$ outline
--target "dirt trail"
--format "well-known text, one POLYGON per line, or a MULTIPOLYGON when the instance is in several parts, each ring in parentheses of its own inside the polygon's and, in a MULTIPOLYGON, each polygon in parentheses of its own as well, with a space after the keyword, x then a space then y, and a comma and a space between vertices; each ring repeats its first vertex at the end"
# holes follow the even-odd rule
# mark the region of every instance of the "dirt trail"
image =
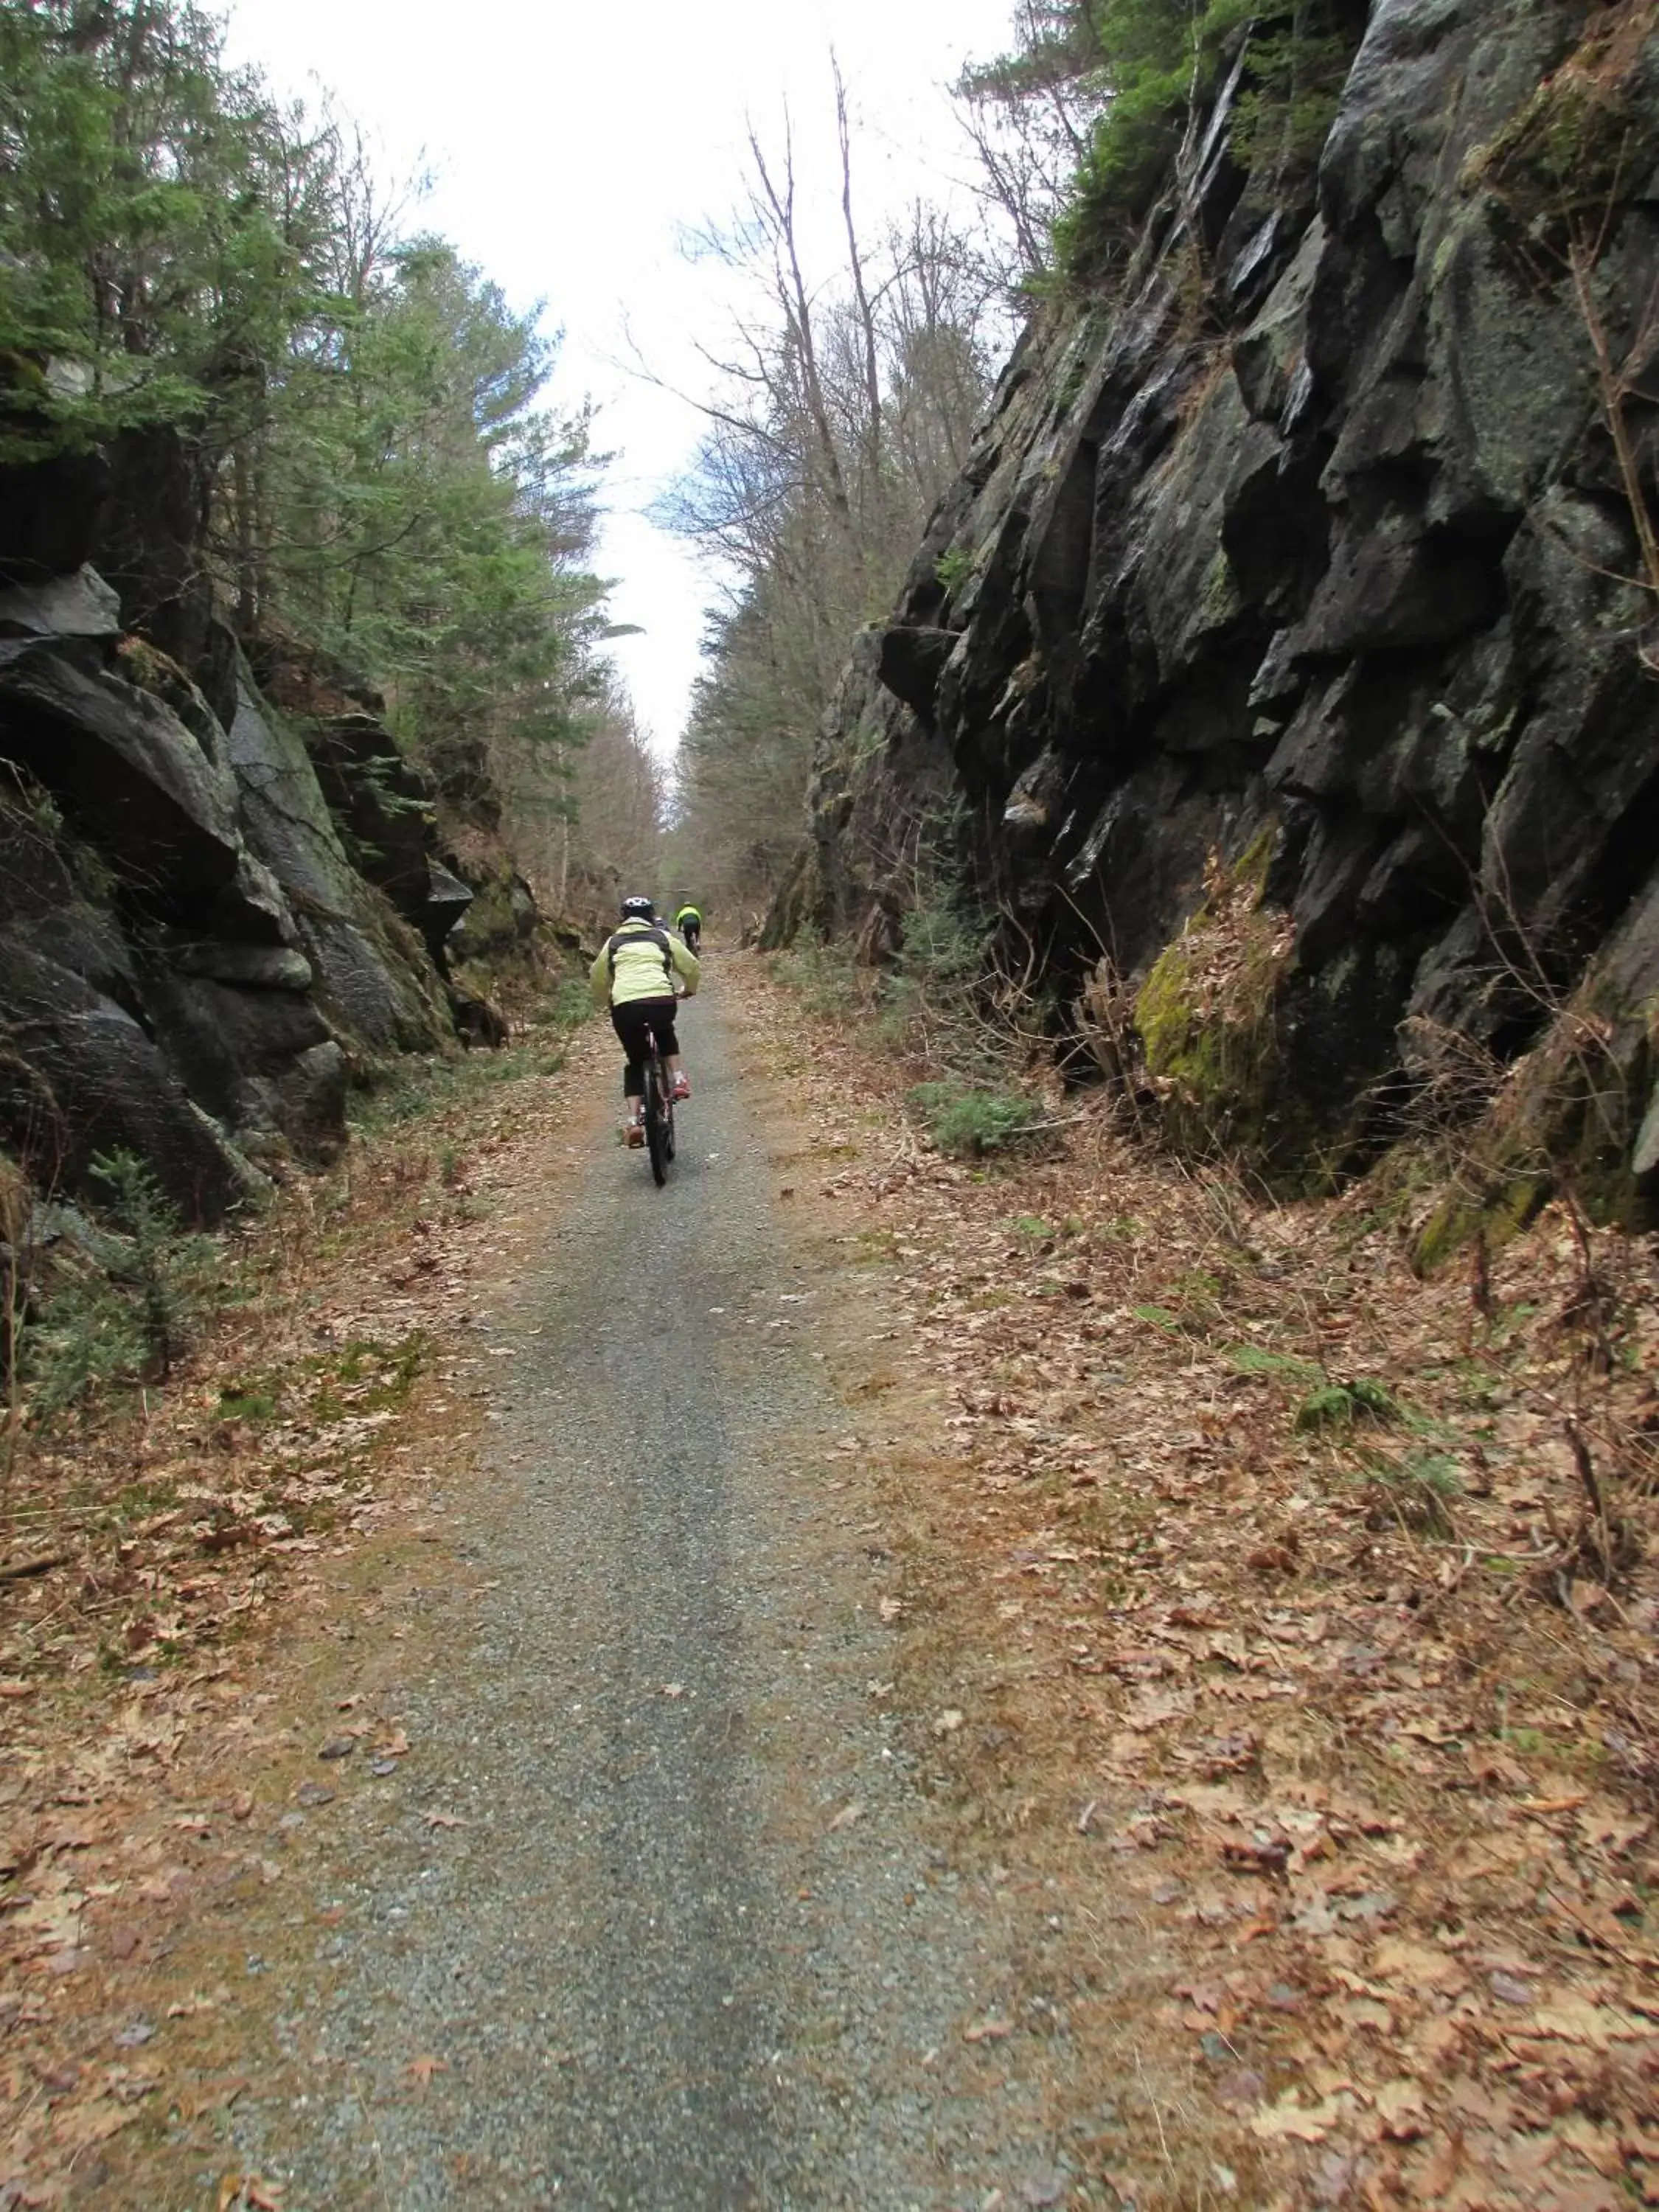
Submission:
POLYGON ((351 2205, 671 2208, 977 2206, 999 2186, 1058 2203, 1066 2182, 1044 2131, 1044 2094, 1000 2059, 1006 1976, 993 1884, 970 1892, 946 1866, 891 1704, 891 1564, 873 1515, 871 1468, 836 1443, 848 1426, 825 1377, 831 1357, 887 1325, 858 1268, 811 1260, 769 1194, 761 1087, 739 1077, 717 979, 685 1025, 697 1085, 668 1190, 653 1188, 641 1158, 606 1150, 610 1093, 568 1138, 591 1155, 573 1199, 532 1206, 514 1243, 530 1264, 502 1272, 454 1379, 483 1377, 493 1395, 481 1464, 429 1500, 430 1567, 407 1579, 384 1620, 329 1686, 396 1719, 409 1754, 319 1763, 269 1830, 287 1878, 237 1924, 250 2042, 264 2014, 274 2047, 234 2113, 243 2166, 285 2182, 284 2212, 351 2205))
POLYGON ((1651 1685, 1659 1644, 1656 1249, 1553 1210, 1474 1278, 1412 1279, 1408 1218, 1364 1188, 1334 1206, 1258 1206, 1222 1178, 1189 1178, 1077 1108, 1054 1152, 980 1169, 941 1158, 902 1114, 903 1070, 841 1030, 814 1029, 805 1105, 785 1101, 770 1044, 799 1014, 751 961, 719 958, 685 1033, 698 1088, 669 1189, 611 1143, 615 1048, 595 1027, 557 1076, 471 1070, 464 1100, 364 1146, 274 1283, 287 1317, 224 1327, 138 1438, 100 1437, 113 1514, 88 1522, 74 1563, 15 1593, 0 1802, 0 2089, 9 2107, 0 2212, 81 2202, 150 2212, 319 2212, 338 2206, 938 2209, 1480 2206, 1497 2212, 1601 2212, 1659 2197, 1651 1685), (1579 1502, 1587 1453, 1607 1510, 1592 1525, 1579 1502))

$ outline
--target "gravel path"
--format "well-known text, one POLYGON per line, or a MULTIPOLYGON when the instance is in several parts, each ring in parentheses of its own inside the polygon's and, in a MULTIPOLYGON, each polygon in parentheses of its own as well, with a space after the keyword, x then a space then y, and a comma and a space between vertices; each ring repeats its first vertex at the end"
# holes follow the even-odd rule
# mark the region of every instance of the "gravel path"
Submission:
POLYGON ((740 1079, 716 979, 684 1028, 697 1086, 667 1190, 653 1188, 642 1155, 604 1150, 606 1122, 575 1133, 596 1148, 580 1195, 554 1216, 538 1265, 504 1291, 479 1334, 477 1370, 492 1387, 491 1447, 477 1482, 439 1502, 459 1516, 465 1571, 483 1589, 462 1628, 412 1622, 396 1708, 415 1749, 390 1777, 343 1776, 339 1801, 313 1822, 294 1869, 340 1921, 281 1999, 281 2038, 313 2089, 249 2109, 238 2124, 246 2152, 287 2179, 289 2212, 349 2206, 648 2208, 649 2212, 844 2207, 864 2212, 1066 2201, 1066 2177, 1042 2135, 1038 2086, 1022 2079, 1000 2032, 964 2042, 1009 1987, 994 1892, 959 1883, 930 1845, 927 1798, 883 1681, 892 1653, 877 1601, 891 1580, 860 1470, 838 1482, 824 1451, 850 1425, 815 1358, 814 1322, 856 1278, 811 1274, 768 1202, 765 1143, 740 1079))

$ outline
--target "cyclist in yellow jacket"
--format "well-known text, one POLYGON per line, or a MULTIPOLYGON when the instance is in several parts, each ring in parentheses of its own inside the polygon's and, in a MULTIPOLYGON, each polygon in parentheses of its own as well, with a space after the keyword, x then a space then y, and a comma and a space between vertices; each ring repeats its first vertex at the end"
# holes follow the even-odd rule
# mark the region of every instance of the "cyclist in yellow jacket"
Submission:
POLYGON ((621 924, 610 936, 590 969, 590 990, 596 1007, 609 1007, 615 1029, 626 1054, 623 1089, 627 1111, 625 1127, 628 1144, 642 1144, 643 1055, 645 1031, 653 1032, 670 1073, 674 1100, 690 1099, 690 1085, 681 1062, 675 1026, 676 995, 694 996, 699 981, 699 963, 678 936, 656 919, 652 899, 631 896, 621 901, 621 924))

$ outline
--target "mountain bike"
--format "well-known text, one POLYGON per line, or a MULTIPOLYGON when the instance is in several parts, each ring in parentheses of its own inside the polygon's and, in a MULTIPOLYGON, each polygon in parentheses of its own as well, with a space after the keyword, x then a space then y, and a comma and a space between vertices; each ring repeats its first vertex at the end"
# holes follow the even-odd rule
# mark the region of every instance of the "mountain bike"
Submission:
POLYGON ((653 1030, 646 1030, 642 1061, 644 1085, 642 1108, 647 1150, 654 1182, 660 1187, 665 1183, 667 1167, 676 1153, 672 1085, 653 1030))

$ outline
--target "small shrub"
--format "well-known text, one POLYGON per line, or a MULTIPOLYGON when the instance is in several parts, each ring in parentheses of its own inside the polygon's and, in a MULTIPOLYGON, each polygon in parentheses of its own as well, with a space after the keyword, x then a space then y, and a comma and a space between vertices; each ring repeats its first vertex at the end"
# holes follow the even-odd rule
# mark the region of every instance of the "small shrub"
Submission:
POLYGON ((416 1331, 392 1344, 369 1339, 353 1340, 341 1352, 323 1357, 313 1363, 319 1382, 308 1409, 313 1420, 327 1423, 398 1408, 405 1402, 429 1352, 429 1341, 423 1332, 416 1331))
MULTIPOLYGON (((1095 81, 1106 95, 1077 174, 1072 203, 1054 225, 1055 255, 1061 271, 1075 279, 1103 270, 1158 195, 1183 181, 1176 173, 1191 128, 1254 17, 1275 15, 1245 0, 1199 0, 1178 9, 1144 0, 1102 0, 1091 17, 1098 49, 1095 81)), ((1244 88, 1231 131, 1232 154, 1259 197, 1308 174, 1315 166, 1335 110, 1356 42, 1337 9, 1322 0, 1309 0, 1288 30, 1249 37, 1244 88)))
POLYGON ((934 572, 937 580, 947 592, 955 593, 972 574, 972 556, 963 548, 952 548, 939 556, 935 564, 934 572))
POLYGON ((91 1173, 108 1193, 108 1210, 118 1231, 130 1241, 131 1280, 137 1297, 141 1324, 150 1365, 158 1375, 166 1375, 179 1349, 196 1285, 191 1279, 191 1267, 212 1249, 208 1239, 181 1237, 179 1216, 150 1169, 135 1155, 119 1151, 94 1157, 91 1173))
POLYGON ((1248 86, 1241 96, 1231 145, 1235 158, 1249 174, 1249 192, 1261 201, 1311 174, 1335 116, 1354 49, 1346 31, 1316 34, 1302 28, 1255 40, 1250 51, 1248 86))
POLYGON ((1239 1373, 1280 1376, 1305 1386, 1312 1382, 1319 1371, 1312 1364, 1293 1357, 1275 1353, 1260 1346, 1244 1345, 1228 1347, 1224 1356, 1239 1373))
POLYGON ((931 996, 951 992, 976 981, 982 969, 987 926, 984 916, 966 909, 953 889, 941 882, 927 885, 924 896, 904 915, 899 963, 900 974, 931 996))
POLYGON ((588 985, 584 977, 570 975, 562 981, 549 1008, 549 1018, 556 1029, 573 1030, 580 1027, 591 1018, 593 1009, 588 985))
POLYGON ((845 1018, 861 1010, 866 995, 860 977, 848 951, 842 946, 808 943, 798 945, 776 957, 775 970, 796 994, 808 1013, 824 1019, 845 1018))
POLYGON ((1206 863, 1204 902, 1149 970, 1134 999, 1134 1020, 1166 1129, 1176 1147, 1200 1156, 1219 1148, 1240 1151, 1265 1160, 1297 1135, 1296 1116, 1279 1082, 1279 996, 1295 951, 1290 917, 1261 904, 1273 837, 1266 832, 1230 867, 1213 852, 1206 863))
POLYGON ((977 1157, 1002 1149, 1030 1134, 1041 1113, 1036 1103, 1021 1092, 998 1086, 965 1086, 955 1081, 943 1080, 921 1084, 910 1097, 925 1118, 931 1137, 941 1151, 957 1157, 977 1157))
POLYGON ((1179 1317, 1169 1309, 1157 1304, 1143 1304, 1132 1309, 1133 1316, 1167 1332, 1177 1332, 1180 1328, 1179 1317))
POLYGON ((248 1423, 266 1421, 275 1418, 277 1409, 277 1398, 270 1391, 238 1383, 220 1387, 218 1411, 221 1419, 227 1421, 248 1423))
POLYGON ((1117 1243, 1134 1244, 1143 1234, 1142 1224, 1131 1215, 1118 1214, 1097 1226, 1093 1233, 1093 1241, 1107 1246, 1117 1243))
POLYGON ((131 1299, 112 1280, 89 1267, 60 1276, 41 1302, 40 1310, 22 1332, 18 1358, 30 1415, 34 1423, 52 1423, 89 1394, 138 1378, 144 1363, 145 1345, 142 1327, 131 1299))
POLYGON ((1224 1286, 1218 1278, 1202 1268, 1188 1271, 1168 1286, 1168 1295, 1191 1315, 1212 1318, 1218 1314, 1224 1286))
POLYGON ((877 987, 877 1012, 871 1029, 875 1042, 884 1050, 902 1054, 910 1045, 915 1031, 925 1016, 927 1003, 921 988, 912 977, 903 975, 889 974, 881 977, 877 987))
POLYGON ((1297 1408, 1293 1426, 1301 1432, 1352 1428, 1369 1422, 1392 1423, 1403 1419, 1401 1407, 1384 1384, 1370 1378, 1359 1377, 1350 1382, 1326 1383, 1309 1392, 1297 1408))
POLYGON ((48 1422, 99 1389, 161 1378, 167 1373, 211 1293, 219 1249, 210 1237, 182 1232, 176 1211, 146 1164, 129 1152, 94 1156, 91 1173, 108 1194, 104 1212, 110 1231, 106 1265, 77 1254, 62 1264, 21 1337, 20 1362, 32 1417, 48 1422))
POLYGON ((1498 1730, 1498 1739, 1524 1756, 1538 1756, 1545 1754, 1553 1749, 1551 1739, 1542 1731, 1534 1727, 1520 1726, 1498 1730))
POLYGON ((1454 1461, 1446 1453, 1416 1451, 1397 1459, 1374 1454, 1368 1462, 1364 1480, 1378 1506, 1405 1525, 1447 1540, 1456 1533, 1450 1504, 1462 1495, 1462 1483, 1454 1461))

